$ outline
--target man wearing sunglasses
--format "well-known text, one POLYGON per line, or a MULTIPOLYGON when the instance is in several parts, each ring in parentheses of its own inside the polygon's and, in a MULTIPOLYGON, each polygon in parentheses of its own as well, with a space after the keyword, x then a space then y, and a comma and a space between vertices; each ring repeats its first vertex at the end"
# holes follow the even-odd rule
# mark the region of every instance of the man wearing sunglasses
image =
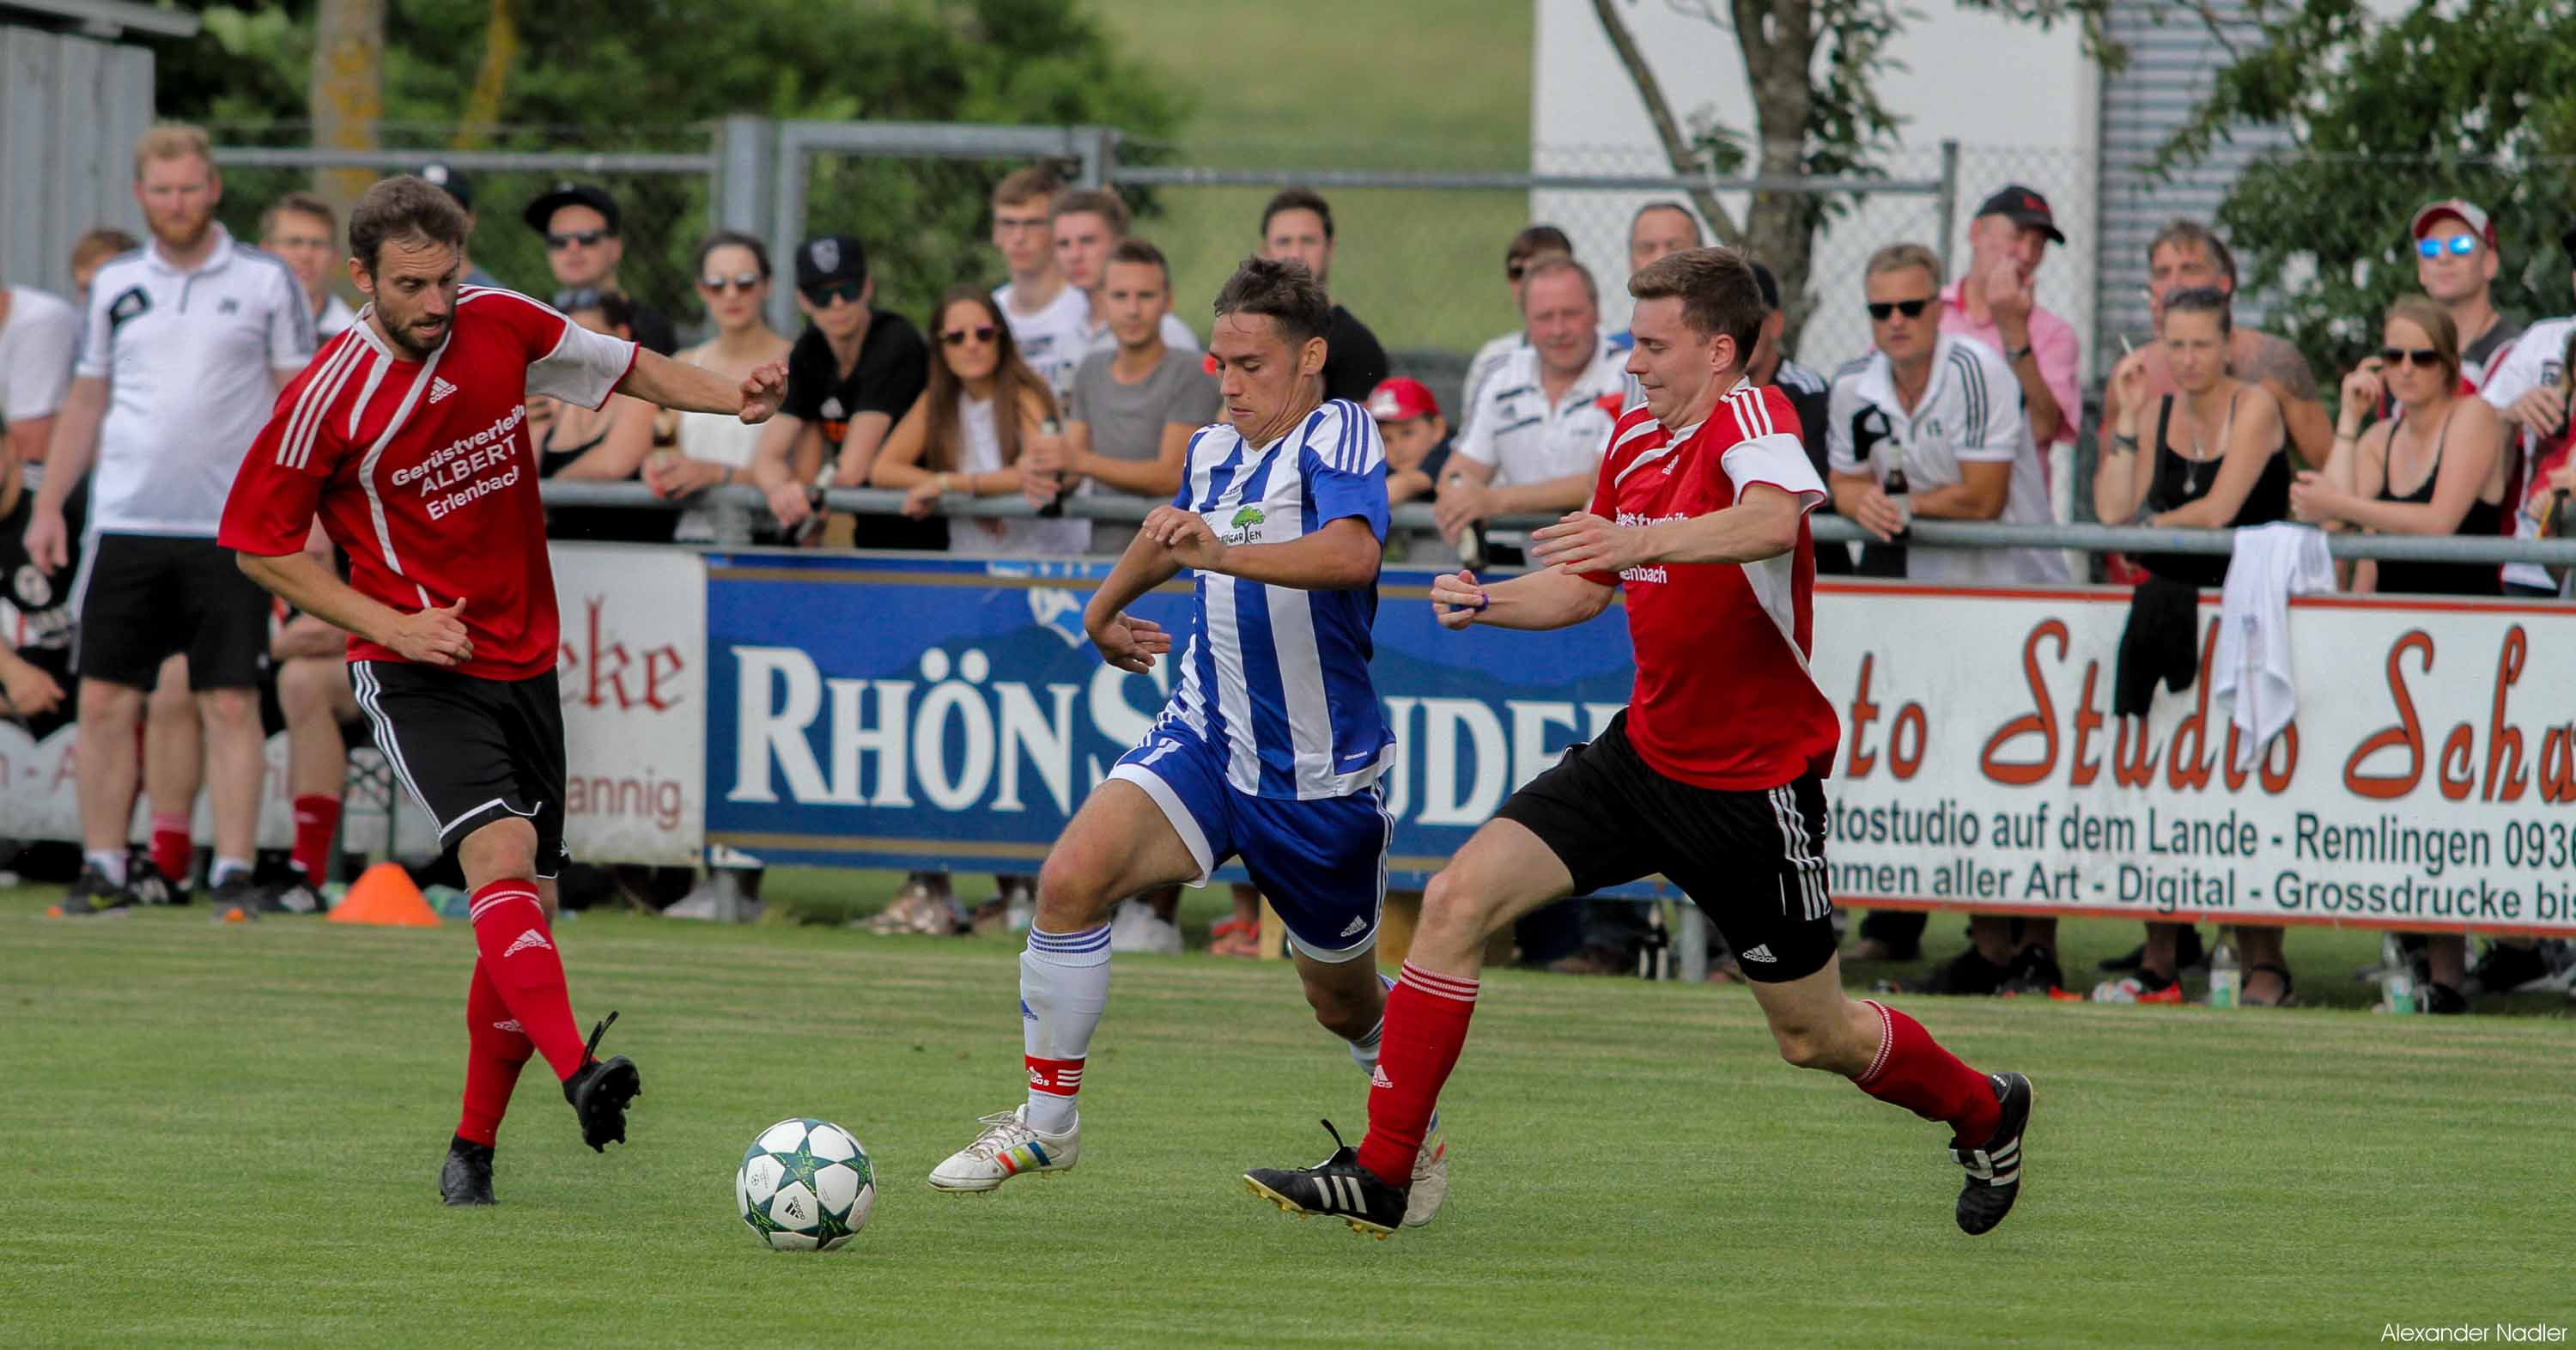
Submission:
MULTIPOLYGON (((751 472, 783 526, 793 529, 814 514, 806 489, 791 467, 819 445, 819 457, 833 461, 835 486, 866 484, 876 453, 897 419, 910 409, 927 385, 929 350, 919 330, 902 316, 872 307, 873 287, 860 241, 848 235, 830 235, 804 242, 795 257, 798 306, 810 322, 790 351, 788 392, 756 449, 751 472)), ((872 548, 945 548, 946 522, 889 516, 860 518, 858 542, 872 548)))
MULTIPOLYGON (((559 289, 590 289, 605 293, 625 293, 616 273, 623 256, 620 207, 615 198, 600 186, 566 182, 529 203, 522 216, 529 227, 544 237, 549 265, 559 289)), ((667 315, 636 301, 632 328, 636 343, 665 357, 678 351, 677 332, 667 315)))
POLYGON ((2493 304, 2492 285, 2501 268, 2494 226, 2484 209, 2463 199, 2451 199, 2427 205, 2416 213, 2409 227, 2416 251, 2419 288, 2448 311, 2460 336, 2463 380, 2471 391, 2483 387, 2491 362, 2521 334, 2522 322, 2499 312, 2493 304))

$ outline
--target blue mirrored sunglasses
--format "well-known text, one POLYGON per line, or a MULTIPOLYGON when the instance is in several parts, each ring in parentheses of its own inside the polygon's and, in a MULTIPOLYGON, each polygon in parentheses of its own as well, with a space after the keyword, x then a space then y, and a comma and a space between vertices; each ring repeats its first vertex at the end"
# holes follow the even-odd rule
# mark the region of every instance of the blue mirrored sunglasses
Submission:
POLYGON ((2426 259, 2437 259, 2446 251, 2455 256, 2465 257, 2475 252, 2479 242, 2474 235, 2462 234, 2443 239, 2423 238, 2416 240, 2416 246, 2420 256, 2426 259))

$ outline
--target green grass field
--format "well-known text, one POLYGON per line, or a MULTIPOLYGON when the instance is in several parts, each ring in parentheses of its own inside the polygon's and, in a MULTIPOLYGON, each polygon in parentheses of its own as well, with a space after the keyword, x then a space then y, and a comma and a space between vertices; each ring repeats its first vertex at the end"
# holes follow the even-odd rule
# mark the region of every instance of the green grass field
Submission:
MULTIPOLYGON (((2040 1088, 2021 1208, 1986 1239, 1959 1235, 1948 1214, 1958 1178, 1936 1129, 1778 1061, 1744 990, 1507 973, 1494 977, 1449 1098, 1454 1193, 1439 1223, 1382 1245, 1256 1204, 1235 1178, 1244 1165, 1309 1162, 1328 1148, 1315 1116, 1362 1124, 1362 1088, 1341 1049, 1312 1027, 1286 966, 1201 957, 1117 958, 1116 994, 1094 1050, 1083 1167, 975 1199, 931 1194, 921 1177, 988 1112, 1018 1099, 1014 943, 874 938, 790 921, 727 929, 593 913, 561 930, 580 1011, 624 1010, 611 1042, 645 1070, 628 1146, 589 1154, 540 1068, 504 1132, 496 1211, 448 1212, 435 1203, 433 1173, 454 1118, 467 931, 363 930, 288 919, 226 928, 189 909, 83 924, 39 917, 50 891, 0 892, 0 1344, 535 1344, 1910 1345, 2378 1344, 2383 1323, 2576 1322, 2565 1244, 2569 1021, 2557 1015, 2397 1020, 2337 1009, 2263 1013, 1917 998, 1905 1004, 1972 1061, 2027 1070, 2040 1088), (844 1253, 788 1256, 762 1250, 729 1212, 732 1166, 759 1127, 793 1113, 835 1118, 869 1144, 882 1186, 872 1224, 844 1253)), ((2303 988, 2339 996, 2367 934, 2296 936, 2303 988)), ((815 910, 874 902, 881 878, 782 873, 772 893, 815 910)), ((2070 924, 2069 953, 2087 966, 2135 929, 2070 924)))

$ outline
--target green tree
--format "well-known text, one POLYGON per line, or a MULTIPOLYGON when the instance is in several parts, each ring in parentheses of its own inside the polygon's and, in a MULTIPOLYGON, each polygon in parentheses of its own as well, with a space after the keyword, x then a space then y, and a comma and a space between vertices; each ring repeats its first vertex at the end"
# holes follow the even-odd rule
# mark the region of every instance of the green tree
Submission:
POLYGON ((2479 203, 2495 221, 2503 264, 2495 289, 2498 307, 2530 319, 2566 310, 2568 270, 2554 243, 2567 226, 2576 186, 2576 10, 2561 0, 2425 0, 2394 19, 2378 19, 2361 0, 2271 0, 2254 9, 2262 36, 2217 73, 2212 94, 2159 153, 2161 168, 2195 162, 2240 122, 2286 128, 2293 146, 2262 156, 2241 175, 2218 212, 2219 225, 2251 263, 2245 285, 2271 302, 2271 326, 2300 346, 2321 371, 2344 371, 2379 340, 2378 317, 2395 297, 2416 289, 2416 266, 2406 225, 2420 204, 2454 196, 2479 203))

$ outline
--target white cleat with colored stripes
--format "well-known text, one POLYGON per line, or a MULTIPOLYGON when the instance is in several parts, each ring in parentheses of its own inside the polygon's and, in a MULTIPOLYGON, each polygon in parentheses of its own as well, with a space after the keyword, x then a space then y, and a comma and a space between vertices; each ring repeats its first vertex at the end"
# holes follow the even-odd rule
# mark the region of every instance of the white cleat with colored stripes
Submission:
POLYGON ((1047 1134, 1027 1125, 1025 1103, 1012 1111, 981 1117, 978 1122, 986 1127, 969 1146, 950 1156, 929 1175, 929 1185, 936 1190, 959 1193, 990 1192, 1014 1176, 1035 1173, 1058 1173, 1071 1170, 1079 1156, 1079 1121, 1062 1134, 1047 1134))

